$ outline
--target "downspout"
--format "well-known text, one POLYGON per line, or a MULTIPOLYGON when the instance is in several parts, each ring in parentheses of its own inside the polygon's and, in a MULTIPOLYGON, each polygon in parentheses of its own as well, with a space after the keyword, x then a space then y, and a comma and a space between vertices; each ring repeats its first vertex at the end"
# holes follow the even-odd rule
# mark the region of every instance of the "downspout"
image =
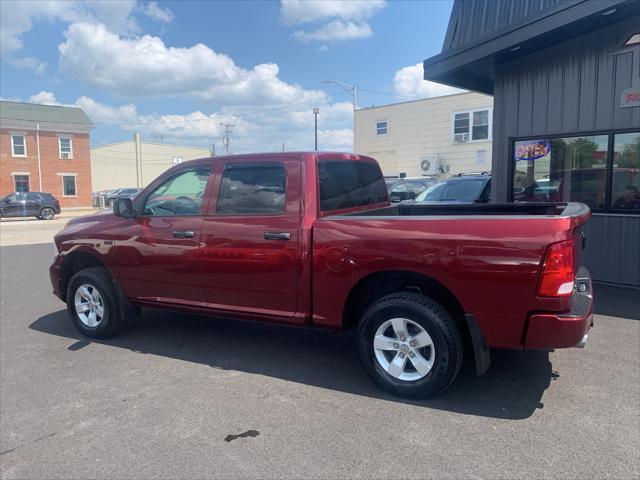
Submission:
POLYGON ((41 161, 40 156, 39 130, 39 123, 37 123, 36 126, 36 135, 37 157, 38 170, 39 186, 39 191, 41 192, 43 191, 42 184, 41 161))

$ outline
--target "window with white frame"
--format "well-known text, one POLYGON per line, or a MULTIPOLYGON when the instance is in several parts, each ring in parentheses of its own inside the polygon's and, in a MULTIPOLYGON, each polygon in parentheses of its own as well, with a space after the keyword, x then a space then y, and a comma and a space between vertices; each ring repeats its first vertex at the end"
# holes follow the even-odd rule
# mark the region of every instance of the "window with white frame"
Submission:
POLYGON ((61 159, 69 159, 73 158, 72 141, 71 137, 64 137, 60 136, 62 137, 58 137, 59 143, 59 154, 61 159))
POLYGON ((72 196, 77 196, 76 183, 76 175, 63 175, 62 178, 63 196, 67 197, 72 196))
POLYGON ((26 143, 26 139, 25 135, 19 134, 11 134, 12 156, 15 157, 27 157, 26 143))
POLYGON ((453 143, 463 143, 473 141, 491 140, 491 130, 490 125, 491 109, 483 109, 481 110, 458 112, 454 113, 453 124, 453 143))
POLYGON ((388 122, 386 121, 377 121, 376 124, 376 134, 379 135, 387 135, 388 131, 388 122))

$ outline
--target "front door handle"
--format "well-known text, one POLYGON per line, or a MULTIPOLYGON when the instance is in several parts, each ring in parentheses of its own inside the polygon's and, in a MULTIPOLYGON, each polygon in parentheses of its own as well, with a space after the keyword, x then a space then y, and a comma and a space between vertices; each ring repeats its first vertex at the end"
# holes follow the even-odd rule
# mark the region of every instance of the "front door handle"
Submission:
POLYGON ((264 235, 264 239, 269 240, 290 240, 292 235, 288 232, 265 232, 264 235))
POLYGON ((176 238, 194 238, 195 236, 195 232, 191 231, 174 231, 173 233, 173 237, 176 238))

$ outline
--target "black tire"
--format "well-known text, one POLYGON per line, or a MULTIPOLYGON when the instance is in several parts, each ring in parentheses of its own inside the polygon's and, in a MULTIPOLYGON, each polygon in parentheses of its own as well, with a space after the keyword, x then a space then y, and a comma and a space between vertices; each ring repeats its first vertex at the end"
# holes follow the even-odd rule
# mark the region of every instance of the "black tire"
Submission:
POLYGON ((38 218, 46 220, 53 220, 55 217, 55 212, 53 208, 49 207, 44 207, 40 210, 38 218))
POLYGON ((126 326, 127 318, 122 315, 122 309, 119 308, 117 291, 109 274, 104 268, 98 267, 93 267, 81 270, 74 274, 68 285, 66 295, 67 310, 76 328, 85 336, 99 338, 108 338, 118 333, 126 326), (88 327, 80 318, 75 306, 75 296, 77 289, 85 283, 96 289, 103 301, 104 309, 104 315, 96 327, 88 327))
POLYGON ((452 316, 438 303, 430 298, 420 294, 411 292, 398 292, 386 296, 373 303, 363 314, 358 327, 358 345, 361 360, 365 369, 375 382, 391 394, 401 397, 416 399, 422 399, 436 395, 447 389, 455 379, 461 367, 463 359, 463 346, 461 334, 452 316), (433 341, 433 365, 423 378, 411 381, 396 378, 387 372, 376 358, 374 346, 374 339, 376 332, 381 325, 392 318, 404 318, 416 323, 426 331, 433 341))

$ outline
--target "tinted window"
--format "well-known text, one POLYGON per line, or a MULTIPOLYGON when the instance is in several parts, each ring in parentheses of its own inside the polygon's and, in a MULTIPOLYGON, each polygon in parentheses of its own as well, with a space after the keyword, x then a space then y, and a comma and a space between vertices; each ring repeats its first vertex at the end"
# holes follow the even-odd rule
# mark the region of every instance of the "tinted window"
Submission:
POLYGON ((183 172, 166 180, 149 194, 146 199, 144 210, 144 215, 159 216, 192 215, 200 215, 205 190, 209 176, 209 170, 205 168, 183 172))
POLYGON ((285 200, 285 169, 283 164, 240 164, 226 165, 222 177, 216 210, 220 214, 238 214, 242 215, 255 214, 276 214, 284 212, 285 200))
POLYGON ((428 188, 420 195, 415 199, 418 201, 463 201, 472 202, 480 198, 482 192, 487 182, 487 178, 478 178, 476 179, 452 180, 435 184, 428 188))
POLYGON ((640 131, 635 133, 617 134, 614 137, 614 148, 612 184, 611 208, 617 210, 632 211, 635 213, 640 212, 640 131))
POLYGON ((424 191, 427 187, 427 185, 419 181, 408 181, 407 183, 407 187, 410 192, 416 195, 424 191))
POLYGON ((320 161, 318 165, 320 198, 321 210, 325 211, 342 209, 372 204, 387 202, 388 196, 385 182, 378 165, 374 163, 355 161, 320 161))
POLYGON ((39 201, 41 198, 39 194, 35 193, 27 193, 27 200, 32 201, 39 201))

